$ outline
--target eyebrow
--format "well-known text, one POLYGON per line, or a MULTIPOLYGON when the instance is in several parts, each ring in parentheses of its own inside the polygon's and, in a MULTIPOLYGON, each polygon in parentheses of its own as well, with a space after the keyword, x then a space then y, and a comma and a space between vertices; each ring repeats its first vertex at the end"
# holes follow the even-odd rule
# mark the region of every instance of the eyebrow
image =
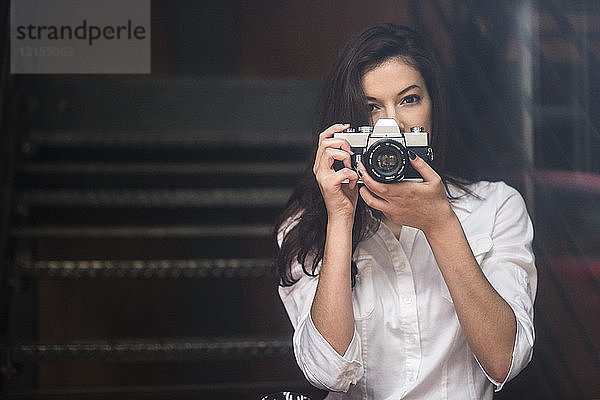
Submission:
MULTIPOLYGON (((400 91, 397 95, 397 97, 398 97, 409 91, 413 89, 420 89, 420 86, 415 84, 413 84, 400 91)), ((367 100, 371 101, 375 101, 377 100, 376 98, 367 96, 367 100)))

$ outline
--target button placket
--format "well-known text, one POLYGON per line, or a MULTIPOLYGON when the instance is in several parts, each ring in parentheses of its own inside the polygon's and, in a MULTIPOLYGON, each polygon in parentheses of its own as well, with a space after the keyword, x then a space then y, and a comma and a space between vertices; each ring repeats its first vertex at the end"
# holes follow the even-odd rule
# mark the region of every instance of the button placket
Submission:
MULTIPOLYGON (((399 299, 398 304, 400 312, 400 325, 404 333, 404 337, 406 352, 406 374, 407 384, 411 385, 416 381, 421 361, 421 355, 420 336, 417 306, 413 272, 407 256, 400 242, 390 239, 389 235, 386 235, 385 241, 389 251, 391 259, 396 275, 396 281, 399 299)), ((401 240, 407 240, 411 241, 411 248, 416 231, 408 233, 403 238, 401 235, 401 240)))

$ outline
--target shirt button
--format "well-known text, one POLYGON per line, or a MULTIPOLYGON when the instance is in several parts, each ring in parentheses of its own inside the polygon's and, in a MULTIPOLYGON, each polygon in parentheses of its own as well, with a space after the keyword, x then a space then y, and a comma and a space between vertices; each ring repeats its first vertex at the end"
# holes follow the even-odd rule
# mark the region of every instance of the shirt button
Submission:
POLYGON ((407 296, 403 298, 404 303, 407 304, 411 304, 412 302, 412 298, 407 296))

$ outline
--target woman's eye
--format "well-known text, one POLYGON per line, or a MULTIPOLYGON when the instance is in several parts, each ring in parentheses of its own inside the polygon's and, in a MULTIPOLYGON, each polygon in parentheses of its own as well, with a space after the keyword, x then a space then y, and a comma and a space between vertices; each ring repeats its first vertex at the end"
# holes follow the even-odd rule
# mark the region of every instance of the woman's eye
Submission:
POLYGON ((410 95, 404 98, 403 101, 404 104, 412 104, 417 103, 420 101, 421 97, 419 95, 413 94, 415 95, 410 95))
POLYGON ((369 104, 368 103, 368 108, 369 112, 373 113, 374 112, 378 111, 379 109, 379 107, 375 104, 371 104, 373 103, 369 104))

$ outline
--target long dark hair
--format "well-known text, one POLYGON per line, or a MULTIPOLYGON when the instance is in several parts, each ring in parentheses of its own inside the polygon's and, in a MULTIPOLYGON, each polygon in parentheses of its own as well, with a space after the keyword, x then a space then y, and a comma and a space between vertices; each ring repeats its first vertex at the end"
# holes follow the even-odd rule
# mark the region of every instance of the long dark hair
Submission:
MULTIPOLYGON (((463 188, 468 181, 449 177, 445 158, 446 152, 448 123, 445 97, 441 79, 441 71, 435 57, 428 49, 420 35, 411 29, 387 23, 375 25, 354 36, 342 50, 325 84, 318 108, 318 125, 312 154, 316 153, 318 134, 334 123, 350 123, 353 127, 371 124, 366 98, 362 86, 362 78, 365 73, 381 65, 390 58, 398 58, 420 72, 423 78, 432 102, 431 146, 435 149, 435 157, 432 166, 446 182, 452 182, 463 188)), ((291 267, 297 260, 302 266, 305 274, 315 276, 324 251, 327 216, 326 208, 312 169, 313 158, 300 180, 275 226, 273 237, 276 246, 274 262, 281 286, 292 286, 300 277, 292 276, 291 267)), ((353 228, 352 252, 360 242, 376 231, 383 216, 379 211, 369 209, 359 196, 353 228)), ((352 261, 352 286, 356 273, 356 264, 352 261)))

